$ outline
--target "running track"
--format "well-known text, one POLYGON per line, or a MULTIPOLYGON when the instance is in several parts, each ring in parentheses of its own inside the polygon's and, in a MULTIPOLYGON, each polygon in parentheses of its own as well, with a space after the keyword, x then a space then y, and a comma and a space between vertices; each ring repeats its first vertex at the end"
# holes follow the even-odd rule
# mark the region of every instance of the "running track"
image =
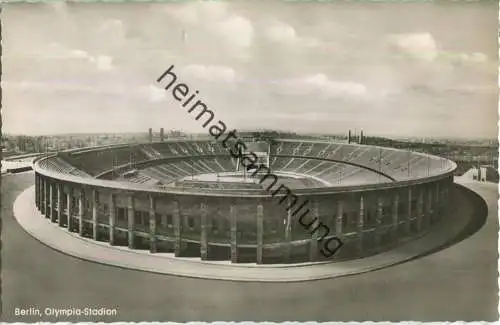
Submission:
POLYGON ((79 260, 48 248, 25 233, 12 216, 12 204, 19 193, 33 183, 33 173, 2 176, 2 309, 2 321, 13 322, 56 321, 214 321, 218 320, 233 321, 253 320, 258 321, 312 320, 323 321, 398 321, 402 320, 435 321, 476 320, 493 321, 498 319, 497 258, 497 189, 491 184, 475 184, 470 186, 487 201, 489 213, 485 225, 474 235, 450 247, 431 255, 386 269, 349 277, 291 284, 243 283, 183 278, 122 269, 79 260), (117 317, 87 318, 21 317, 13 315, 16 307, 26 308, 33 307, 40 308, 97 307, 118 308, 117 317))

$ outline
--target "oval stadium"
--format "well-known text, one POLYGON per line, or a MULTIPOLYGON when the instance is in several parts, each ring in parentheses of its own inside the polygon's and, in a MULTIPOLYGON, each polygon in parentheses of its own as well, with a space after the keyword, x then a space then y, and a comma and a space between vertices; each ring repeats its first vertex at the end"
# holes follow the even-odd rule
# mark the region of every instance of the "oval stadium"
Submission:
POLYGON ((456 164, 448 159, 409 151, 350 143, 341 143, 319 140, 267 138, 247 136, 242 138, 246 144, 245 152, 238 157, 229 154, 226 143, 212 139, 176 140, 96 147, 64 151, 38 158, 34 162, 36 198, 36 207, 50 221, 80 236, 133 250, 148 250, 152 253, 172 253, 179 257, 236 263, 283 264, 357 259, 389 250, 421 236, 439 222, 449 209, 449 196, 456 164), (250 166, 245 160, 252 152, 257 159, 250 166))

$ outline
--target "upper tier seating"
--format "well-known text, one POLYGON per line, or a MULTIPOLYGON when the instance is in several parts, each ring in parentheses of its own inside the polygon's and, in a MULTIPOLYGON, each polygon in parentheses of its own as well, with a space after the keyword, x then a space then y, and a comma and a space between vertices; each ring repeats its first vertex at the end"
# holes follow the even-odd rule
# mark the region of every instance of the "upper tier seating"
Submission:
POLYGON ((41 167, 51 171, 59 173, 85 177, 89 177, 90 175, 72 165, 60 157, 53 157, 51 158, 42 160, 40 163, 41 167))
POLYGON ((128 164, 133 164, 151 159, 138 147, 124 147, 122 148, 114 148, 106 150, 79 152, 67 156, 68 162, 79 169, 93 176, 120 166, 128 164))
MULTIPOLYGON (((362 173, 358 168, 353 175, 360 179, 366 176, 367 182, 376 181, 372 178, 380 179, 371 175, 379 172, 398 180, 402 180, 420 177, 432 176, 443 171, 450 166, 445 159, 421 155, 405 151, 401 151, 385 148, 336 143, 318 143, 282 141, 277 141, 271 150, 272 156, 270 160, 272 169, 277 170, 289 171, 304 174, 310 173, 318 177, 328 177, 329 171, 321 172, 321 168, 331 168, 332 173, 336 171, 335 167, 312 160, 308 161, 302 158, 287 158, 278 156, 305 156, 313 158, 320 158, 353 164, 370 169, 362 173)), ((385 176, 381 180, 387 180, 385 176)))
MULTIPOLYGON (((344 183, 348 178, 363 183, 387 181, 386 174, 396 180, 404 180, 414 178, 431 176, 444 171, 451 166, 447 160, 415 153, 371 146, 341 143, 277 140, 270 147, 270 167, 272 171, 280 171, 315 176, 331 183, 344 183)), ((157 182, 168 183, 186 176, 198 174, 232 172, 237 169, 237 160, 230 155, 221 142, 209 141, 180 141, 144 144, 133 146, 104 149, 97 151, 79 151, 43 161, 48 168, 56 171, 75 175, 94 176, 118 167, 129 166, 140 170, 138 176, 127 180, 139 183, 157 182), (160 165, 147 167, 141 170, 136 164, 150 160, 174 158, 175 157, 185 157, 189 159, 166 161, 160 165)))

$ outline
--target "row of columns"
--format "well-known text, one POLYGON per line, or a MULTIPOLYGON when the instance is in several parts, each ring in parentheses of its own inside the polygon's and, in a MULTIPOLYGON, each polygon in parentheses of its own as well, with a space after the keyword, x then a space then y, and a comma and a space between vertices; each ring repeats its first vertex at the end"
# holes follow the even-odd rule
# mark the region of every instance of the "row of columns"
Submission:
MULTIPOLYGON (((444 189, 440 183, 434 183, 427 186, 408 188, 407 209, 405 215, 399 215, 399 206, 400 196, 403 192, 394 191, 391 206, 392 229, 394 238, 398 238, 401 218, 405 218, 405 232, 410 233, 412 221, 416 223, 416 231, 421 232, 423 228, 428 228, 433 211, 440 203, 445 209, 450 184, 444 183, 444 189), (416 221, 412 214, 413 208, 411 203, 416 196, 416 221)), ((62 203, 62 197, 66 194, 66 217, 68 230, 73 230, 73 189, 64 195, 61 183, 51 183, 50 180, 37 174, 35 179, 36 193, 36 205, 46 217, 62 226, 64 218, 62 203)), ((174 198, 173 205, 174 250, 175 256, 180 256, 186 247, 186 243, 182 239, 182 232, 183 224, 181 220, 179 202, 174 198)), ((208 259, 210 254, 210 247, 208 243, 208 206, 206 202, 202 202, 200 220, 200 256, 202 260, 208 259)), ((232 202, 230 206, 230 260, 234 263, 238 263, 238 228, 236 204, 232 202)), ((264 243, 264 210, 262 202, 259 202, 256 209, 257 236, 256 253, 256 263, 263 263, 264 255, 263 249, 264 243)), ((157 252, 156 197, 150 194, 149 199, 149 244, 151 253, 157 252)), ((135 249, 135 206, 133 196, 129 196, 127 202, 128 248, 135 249)), ((357 247, 361 253, 364 249, 363 244, 366 198, 361 194, 359 201, 359 210, 357 224, 357 247)), ((109 197, 109 244, 116 245, 116 195, 112 193, 109 197)), ((284 227, 284 242, 283 253, 285 261, 289 259, 292 248, 292 209, 289 209, 284 227)), ((385 231, 382 224, 384 203, 383 198, 379 197, 376 203, 375 245, 380 247, 381 237, 385 231)), ((91 195, 92 209, 92 236, 94 240, 98 239, 98 212, 99 192, 94 188, 91 195)), ((337 204, 337 210, 335 222, 336 236, 342 239, 343 229, 343 222, 344 202, 340 199, 337 204)), ((78 209, 78 234, 84 235, 84 194, 82 190, 77 197, 78 209)), ((311 239, 310 250, 310 261, 318 260, 318 232, 314 232, 311 239)), ((319 205, 318 201, 314 201, 311 209, 312 217, 317 220, 310 228, 315 227, 320 220, 319 205)))

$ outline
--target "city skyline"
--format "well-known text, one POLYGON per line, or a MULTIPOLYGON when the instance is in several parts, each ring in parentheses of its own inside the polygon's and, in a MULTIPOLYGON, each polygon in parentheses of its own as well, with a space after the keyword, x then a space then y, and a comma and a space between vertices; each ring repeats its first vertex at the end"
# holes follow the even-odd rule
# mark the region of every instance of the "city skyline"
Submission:
POLYGON ((217 2, 170 4, 115 4, 105 10, 97 10, 95 4, 27 4, 7 5, 3 13, 7 23, 3 31, 3 133, 34 135, 77 133, 113 133, 146 132, 149 127, 181 130, 192 133, 202 133, 200 126, 169 100, 154 82, 170 64, 178 65, 185 82, 195 86, 209 107, 236 129, 287 129, 299 133, 345 134, 348 129, 363 129, 367 135, 394 137, 439 138, 495 138, 497 134, 497 41, 494 3, 486 1, 482 3, 332 4, 319 6, 312 3, 270 3, 266 11, 252 4, 217 2), (149 18, 147 22, 136 21, 133 14, 138 11, 149 18), (305 9, 311 14, 307 18, 301 14, 305 9))

